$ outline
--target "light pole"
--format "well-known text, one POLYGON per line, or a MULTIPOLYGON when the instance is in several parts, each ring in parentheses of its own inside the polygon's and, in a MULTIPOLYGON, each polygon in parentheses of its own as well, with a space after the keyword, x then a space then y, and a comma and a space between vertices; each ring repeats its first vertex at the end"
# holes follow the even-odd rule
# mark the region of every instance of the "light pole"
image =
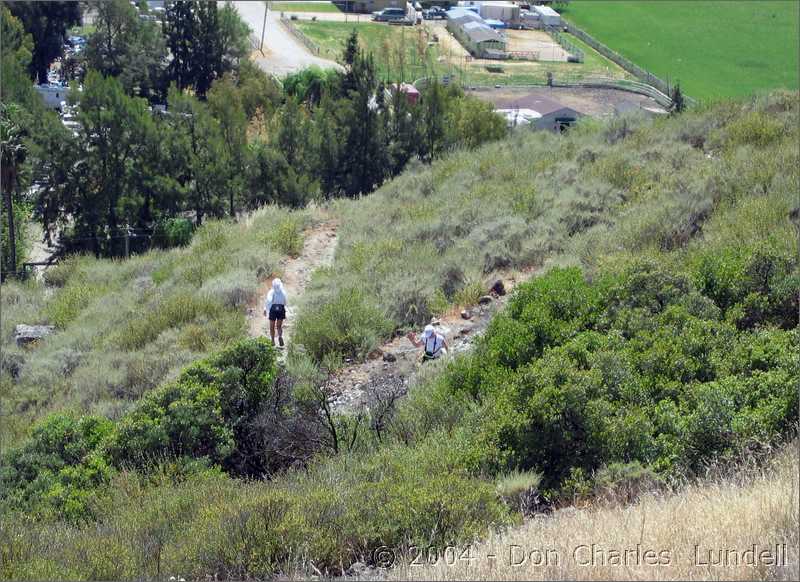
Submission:
POLYGON ((263 48, 267 18, 269 7, 269 2, 265 2, 265 11, 263 23, 262 27, 262 31, 260 47, 259 51, 263 54, 263 48))

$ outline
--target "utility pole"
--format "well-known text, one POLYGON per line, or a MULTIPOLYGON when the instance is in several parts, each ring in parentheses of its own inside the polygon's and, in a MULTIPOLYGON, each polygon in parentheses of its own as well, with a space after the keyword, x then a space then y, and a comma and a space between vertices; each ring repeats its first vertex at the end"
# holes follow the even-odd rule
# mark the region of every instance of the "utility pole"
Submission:
POLYGON ((262 27, 262 31, 260 47, 259 51, 263 54, 263 47, 265 34, 265 30, 267 21, 267 16, 269 8, 269 2, 265 2, 265 11, 263 23, 262 27))
POLYGON ((126 226, 124 240, 124 245, 125 257, 127 260, 130 256, 130 226, 126 226))

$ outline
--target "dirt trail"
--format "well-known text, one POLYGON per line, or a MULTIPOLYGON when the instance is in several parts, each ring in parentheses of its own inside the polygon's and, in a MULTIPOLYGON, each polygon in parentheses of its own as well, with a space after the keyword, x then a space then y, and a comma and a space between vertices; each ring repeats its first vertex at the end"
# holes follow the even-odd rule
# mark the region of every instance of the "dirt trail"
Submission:
MULTIPOLYGON (((370 406, 372 399, 405 394, 420 370, 420 349, 416 347, 403 335, 391 339, 372 352, 365 362, 346 361, 345 366, 327 378, 326 388, 334 411, 346 413, 370 406)), ((296 318, 296 308, 309 282, 313 270, 332 264, 338 238, 337 234, 338 222, 329 218, 304 232, 304 246, 300 256, 283 261, 282 277, 288 296, 287 319, 284 328, 284 338, 289 344, 296 318)), ((520 271, 496 272, 491 280, 501 279, 507 293, 503 295, 492 294, 481 304, 469 307, 470 319, 463 319, 460 310, 454 310, 431 322, 439 332, 446 337, 451 355, 463 352, 471 348, 476 338, 484 332, 495 313, 504 307, 514 287, 532 277, 537 270, 531 268, 520 271)), ((249 332, 251 337, 268 336, 268 322, 263 314, 265 297, 271 287, 272 276, 260 283, 257 298, 248 308, 249 332)))
MULTIPOLYGON (((284 324, 284 340, 288 343, 292 334, 298 302, 310 280, 311 274, 315 269, 332 263, 337 241, 337 231, 338 223, 334 220, 327 220, 312 227, 304 233, 304 244, 302 252, 298 257, 285 260, 282 265, 283 274, 282 279, 288 295, 287 318, 284 324)), ((266 296, 271 287, 273 278, 269 277, 260 283, 256 300, 248 308, 249 337, 269 336, 269 324, 263 313, 266 296)))
MULTIPOLYGON (((413 346, 404 334, 392 339, 373 352, 365 362, 348 364, 329 378, 326 386, 333 410, 340 412, 355 411, 365 406, 369 407, 373 398, 384 399, 405 394, 414 381, 421 368, 420 360, 421 349, 413 346)), ((431 322, 438 332, 445 336, 450 349, 447 357, 469 350, 475 341, 486 329, 494 314, 504 307, 511 295, 513 288, 531 278, 538 270, 531 268, 520 271, 496 272, 491 280, 501 279, 506 291, 505 295, 488 294, 492 301, 467 308, 471 316, 468 320, 461 317, 461 310, 454 310, 431 322)))

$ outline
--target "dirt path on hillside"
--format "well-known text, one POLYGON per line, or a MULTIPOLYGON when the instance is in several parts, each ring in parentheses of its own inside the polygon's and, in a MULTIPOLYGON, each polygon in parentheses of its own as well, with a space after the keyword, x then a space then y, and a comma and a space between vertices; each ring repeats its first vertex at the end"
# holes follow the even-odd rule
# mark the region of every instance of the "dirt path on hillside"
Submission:
MULTIPOLYGON (((349 364, 329 377, 326 388, 329 394, 332 409, 337 412, 352 412, 372 405, 376 399, 383 400, 404 395, 413 384, 423 366, 420 361, 421 349, 413 346, 404 334, 390 340, 371 353, 367 361, 361 363, 345 362, 349 364)), ((445 359, 471 349, 476 339, 482 335, 494 315, 505 306, 514 287, 536 275, 537 269, 531 268, 520 271, 495 272, 490 281, 503 281, 505 295, 491 293, 488 286, 482 304, 467 307, 469 319, 462 317, 461 310, 454 310, 431 322, 440 334, 444 335, 450 349, 445 359)), ((429 366, 439 366, 437 362, 423 365, 429 366)))
MULTIPOLYGON (((284 339, 287 344, 291 337, 295 321, 297 305, 310 280, 311 274, 314 270, 332 263, 337 241, 337 231, 338 223, 334 220, 326 220, 305 231, 303 249, 299 257, 286 259, 282 264, 282 279, 288 295, 287 316, 283 330, 284 339)), ((269 277, 260 283, 256 299, 248 308, 249 337, 269 336, 269 324, 263 313, 266 296, 272 284, 273 277, 269 277)))
MULTIPOLYGON (((325 386, 333 410, 340 413, 353 412, 372 405, 375 400, 403 396, 413 384, 422 367, 420 362, 421 350, 412 344, 404 334, 388 341, 372 352, 365 362, 346 360, 345 366, 329 376, 325 386)), ((494 273, 487 281, 486 293, 481 303, 465 308, 467 319, 459 308, 431 321, 437 331, 445 336, 450 349, 447 357, 467 351, 486 329, 493 316, 506 305, 514 287, 531 278, 538 270, 531 268, 519 271, 505 271, 494 273), (498 280, 502 281, 505 294, 491 293, 489 288, 498 280)), ((337 234, 338 222, 329 218, 305 231, 303 250, 298 257, 285 260, 282 265, 282 278, 288 294, 287 318, 284 327, 284 341, 290 342, 297 313, 296 309, 315 269, 332 264, 338 238, 337 234)), ((257 297, 250 305, 248 311, 249 336, 254 337, 269 336, 269 324, 263 313, 265 299, 274 278, 270 277, 260 283, 257 297)), ((426 366, 437 366, 438 362, 426 366)))

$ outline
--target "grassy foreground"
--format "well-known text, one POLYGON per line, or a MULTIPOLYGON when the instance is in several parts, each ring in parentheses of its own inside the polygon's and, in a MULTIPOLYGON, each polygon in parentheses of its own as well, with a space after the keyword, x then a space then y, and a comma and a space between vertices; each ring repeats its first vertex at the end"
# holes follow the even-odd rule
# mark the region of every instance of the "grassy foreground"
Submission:
POLYGON ((745 580, 760 579, 789 580, 798 578, 800 510, 798 449, 796 443, 774 459, 773 466, 732 476, 708 479, 668 495, 646 495, 632 506, 623 508, 613 504, 557 512, 551 516, 532 520, 484 542, 455 550, 447 560, 443 556, 433 565, 404 563, 391 575, 394 580, 551 580, 555 579, 620 580, 660 579, 669 580, 707 579, 745 580), (773 556, 758 560, 758 553, 767 550, 773 556), (756 562, 744 554, 755 547, 756 562), (721 550, 728 561, 719 560, 721 550), (646 551, 656 557, 646 558, 646 551))
POLYGON ((754 92, 780 88, 797 89, 799 80, 798 41, 800 37, 800 3, 779 0, 761 1, 737 0, 731 1, 663 0, 659 2, 574 0, 563 13, 565 17, 614 50, 664 79, 679 81, 687 94, 700 99, 746 96, 754 92))

